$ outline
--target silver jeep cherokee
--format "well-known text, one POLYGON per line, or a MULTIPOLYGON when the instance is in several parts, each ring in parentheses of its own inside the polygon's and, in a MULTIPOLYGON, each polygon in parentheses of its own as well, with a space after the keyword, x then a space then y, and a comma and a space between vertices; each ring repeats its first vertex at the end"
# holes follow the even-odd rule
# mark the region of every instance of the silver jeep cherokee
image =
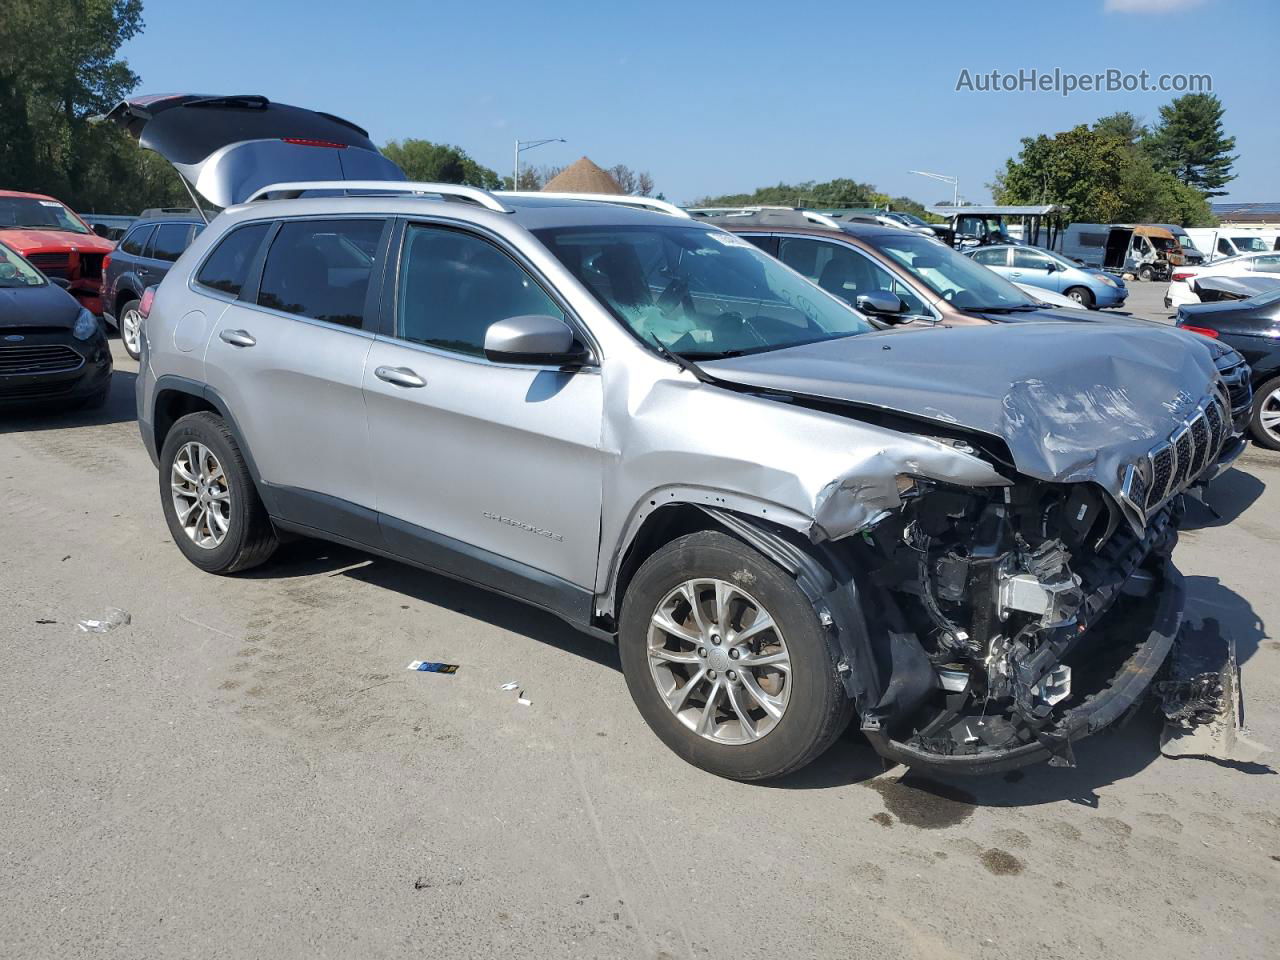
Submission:
POLYGON ((205 571, 229 574, 267 561, 282 530, 337 541, 521 598, 617 645, 630 693, 648 724, 681 757, 719 775, 747 780, 780 776, 816 758, 854 717, 877 751, 893 761, 959 773, 987 773, 1041 760, 1071 764, 1073 742, 1109 724, 1138 700, 1167 656, 1182 619, 1183 586, 1170 560, 1187 490, 1218 473, 1242 448, 1212 356, 1192 337, 1175 330, 1072 323, 887 331, 731 233, 692 220, 612 203, 494 194, 450 185, 408 184, 353 124, 255 98, 173 98, 122 103, 112 114, 224 210, 181 257, 147 304, 137 396, 141 436, 157 465, 164 515, 183 555, 205 571), (301 170, 316 182, 273 183, 281 169, 301 170))

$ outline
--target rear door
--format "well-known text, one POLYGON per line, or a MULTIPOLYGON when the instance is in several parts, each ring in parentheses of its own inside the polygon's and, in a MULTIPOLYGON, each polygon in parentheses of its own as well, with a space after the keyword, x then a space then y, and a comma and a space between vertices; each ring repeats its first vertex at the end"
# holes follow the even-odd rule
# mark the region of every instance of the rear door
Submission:
POLYGON ((568 583, 585 607, 594 578, 598 547, 602 476, 602 386, 598 368, 565 371, 552 367, 489 362, 483 355, 484 334, 491 323, 517 315, 556 315, 574 322, 564 305, 530 267, 494 238, 426 221, 404 226, 394 287, 383 297, 388 313, 387 335, 377 338, 365 367, 364 385, 371 439, 369 464, 377 487, 377 504, 387 544, 394 552, 552 607, 560 606, 568 583))
POLYGON ((273 224, 250 281, 215 322, 206 353, 206 381, 227 403, 248 446, 275 513, 282 518, 367 543, 377 542, 374 498, 362 388, 364 365, 372 343, 381 266, 389 224, 387 218, 365 217, 289 219, 273 224))

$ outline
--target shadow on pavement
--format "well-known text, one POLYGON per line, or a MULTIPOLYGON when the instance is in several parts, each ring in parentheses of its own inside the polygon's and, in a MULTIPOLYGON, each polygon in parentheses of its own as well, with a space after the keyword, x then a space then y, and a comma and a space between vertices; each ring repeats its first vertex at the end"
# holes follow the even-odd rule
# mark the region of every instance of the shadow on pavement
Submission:
POLYGON ((97 410, 69 407, 64 403, 56 404, 52 401, 0 410, 0 433, 33 432, 131 422, 136 420, 136 404, 134 391, 137 375, 134 371, 116 369, 113 373, 110 392, 105 406, 97 410))
POLYGON ((444 608, 530 638, 614 669, 620 669, 616 651, 612 645, 578 631, 557 617, 530 605, 448 577, 347 547, 304 538, 284 543, 267 565, 238 575, 247 579, 287 579, 325 574, 352 578, 400 595, 444 608))
POLYGON ((1265 483, 1252 475, 1238 468, 1233 468, 1212 482, 1204 504, 1192 497, 1187 497, 1187 514, 1182 526, 1183 532, 1191 532, 1202 529, 1226 526, 1240 517, 1265 492, 1265 483))

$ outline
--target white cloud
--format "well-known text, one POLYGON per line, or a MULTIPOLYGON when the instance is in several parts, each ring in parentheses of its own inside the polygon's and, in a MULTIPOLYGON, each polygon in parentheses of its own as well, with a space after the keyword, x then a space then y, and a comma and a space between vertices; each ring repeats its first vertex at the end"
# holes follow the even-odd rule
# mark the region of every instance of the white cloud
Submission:
POLYGON ((1201 5, 1205 0, 1104 0, 1104 10, 1109 13, 1130 13, 1153 14, 1169 13, 1192 8, 1201 5))

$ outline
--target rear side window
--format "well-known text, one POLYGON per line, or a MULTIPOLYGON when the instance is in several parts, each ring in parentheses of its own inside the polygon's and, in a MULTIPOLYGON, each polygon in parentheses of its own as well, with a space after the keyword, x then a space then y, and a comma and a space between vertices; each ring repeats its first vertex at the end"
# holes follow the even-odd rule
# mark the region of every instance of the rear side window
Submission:
POLYGON ((121 248, 124 253, 136 256, 140 256, 154 227, 149 225, 134 229, 127 235, 121 244, 121 248))
POLYGON ((270 227, 270 223, 255 223, 232 231, 218 243, 198 273, 197 282, 205 286, 237 297, 245 282, 248 271, 257 252, 270 227))
POLYGON ((273 241, 265 263, 257 301, 259 305, 310 318, 357 328, 362 323, 366 298, 384 220, 306 220, 285 222, 273 241))
POLYGON ((971 257, 974 261, 989 266, 1006 266, 1007 250, 1003 248, 995 249, 981 249, 973 253, 971 257))
POLYGON ((155 259, 169 262, 176 261, 189 244, 192 233, 192 225, 188 223, 164 223, 157 226, 156 231, 151 241, 149 255, 155 259))
POLYGON ((540 315, 564 318, 564 313, 526 271, 494 245, 478 237, 455 230, 411 225, 407 232, 399 286, 398 333, 403 339, 473 356, 482 356, 486 330, 495 322, 521 315, 540 315))

